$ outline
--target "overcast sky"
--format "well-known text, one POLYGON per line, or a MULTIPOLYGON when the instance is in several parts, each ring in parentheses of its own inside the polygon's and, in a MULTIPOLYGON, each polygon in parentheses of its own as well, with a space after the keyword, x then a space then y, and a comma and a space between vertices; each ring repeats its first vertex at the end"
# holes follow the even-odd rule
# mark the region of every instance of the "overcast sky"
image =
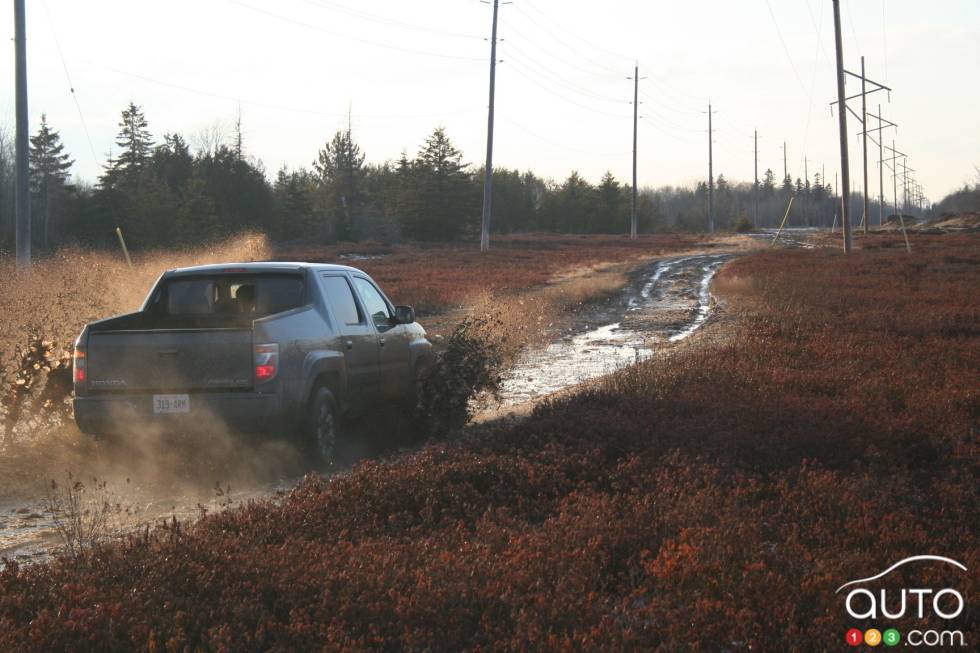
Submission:
MULTIPOLYGON (((476 0, 172 0, 164 3, 135 0, 27 0, 31 132, 35 131, 42 111, 62 134, 81 179, 95 181, 116 133, 120 110, 131 100, 142 106, 157 140, 166 132, 180 132, 193 144, 201 131, 220 123, 229 136, 240 105, 247 152, 263 162, 270 176, 281 166, 310 166, 318 149, 345 121, 350 107, 356 137, 371 162, 397 158, 403 149, 413 154, 436 125, 443 125, 468 161, 479 167, 484 158, 491 7, 476 0)), ((782 177, 782 142, 787 141, 790 175, 802 176, 806 155, 811 176, 825 168, 831 182, 839 168, 837 122, 827 103, 836 98, 831 0, 645 1, 517 0, 500 8, 494 164, 525 169, 560 181, 573 169, 595 182, 606 169, 628 181, 631 163, 633 61, 639 60, 641 80, 639 185, 691 184, 707 175, 707 103, 715 108, 715 173, 736 180, 753 179, 752 130, 759 129, 759 176, 769 167, 782 177)), ((980 175, 980 124, 977 119, 980 10, 979 0, 842 0, 845 67, 858 72, 863 53, 868 77, 895 89, 869 96, 869 108, 901 126, 888 132, 933 200, 980 175)), ((0 65, 8 74, 2 90, 0 121, 13 129, 13 18, 9 2, 3 10, 3 29, 11 38, 0 65)), ((861 156, 857 121, 850 119, 852 179, 860 184, 861 156)), ((877 190, 877 148, 870 147, 872 189, 877 190)), ((848 95, 860 89, 852 79, 848 95)))

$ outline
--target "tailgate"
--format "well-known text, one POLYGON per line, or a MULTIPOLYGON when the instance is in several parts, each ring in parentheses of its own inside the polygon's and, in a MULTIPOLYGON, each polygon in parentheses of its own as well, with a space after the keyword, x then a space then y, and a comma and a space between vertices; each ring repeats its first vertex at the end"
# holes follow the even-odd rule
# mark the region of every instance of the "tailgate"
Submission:
POLYGON ((253 384, 252 333, 250 329, 180 329, 176 330, 148 330, 93 333, 89 337, 87 363, 89 388, 94 392, 105 391, 196 391, 249 389, 253 384))

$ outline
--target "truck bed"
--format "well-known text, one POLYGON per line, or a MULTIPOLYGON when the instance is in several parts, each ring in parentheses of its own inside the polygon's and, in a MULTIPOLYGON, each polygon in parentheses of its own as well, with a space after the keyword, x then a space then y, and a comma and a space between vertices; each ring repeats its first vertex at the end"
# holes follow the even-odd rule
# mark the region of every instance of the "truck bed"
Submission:
POLYGON ((106 393, 161 392, 210 392, 248 390, 253 386, 252 365, 252 323, 231 325, 227 322, 208 327, 201 326, 201 320, 173 322, 150 320, 145 315, 137 313, 119 317, 95 325, 91 331, 88 343, 88 386, 92 394, 106 393))

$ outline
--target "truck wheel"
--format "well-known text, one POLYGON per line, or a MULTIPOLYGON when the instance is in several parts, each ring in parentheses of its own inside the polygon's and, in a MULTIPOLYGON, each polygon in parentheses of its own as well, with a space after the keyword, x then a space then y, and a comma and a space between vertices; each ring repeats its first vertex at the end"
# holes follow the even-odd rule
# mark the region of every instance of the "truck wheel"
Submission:
POLYGON ((307 445, 319 461, 328 464, 333 463, 338 429, 338 417, 335 403, 332 395, 327 388, 318 387, 311 398, 307 426, 307 445))

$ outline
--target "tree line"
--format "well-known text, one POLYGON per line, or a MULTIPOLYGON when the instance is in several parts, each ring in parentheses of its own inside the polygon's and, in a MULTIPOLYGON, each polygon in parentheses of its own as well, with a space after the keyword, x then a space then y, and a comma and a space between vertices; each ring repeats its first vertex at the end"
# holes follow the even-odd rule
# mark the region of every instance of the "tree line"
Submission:
MULTIPOLYGON (((280 168, 270 179, 261 162, 244 152, 240 120, 229 143, 212 137, 193 149, 180 133, 165 133, 156 141, 141 107, 131 102, 121 113, 115 147, 95 185, 77 181, 71 173, 74 162, 56 130, 43 115, 37 133, 30 138, 30 177, 33 245, 44 252, 69 243, 102 246, 111 244, 118 225, 133 248, 199 243, 249 229, 264 231, 277 240, 305 239, 326 242, 372 240, 477 240, 482 203, 483 169, 470 167, 443 128, 435 128, 412 158, 405 151, 397 161, 369 163, 349 126, 338 131, 319 150, 310 167, 280 168)), ((562 182, 541 178, 532 172, 498 168, 493 174, 493 232, 628 233, 631 207, 631 188, 608 172, 595 185, 574 171, 562 182)), ((779 224, 790 197, 795 198, 790 225, 831 227, 838 214, 839 198, 818 173, 806 181, 788 176, 778 182, 770 169, 759 183, 731 183, 722 173, 714 182, 714 220, 717 229, 771 227, 779 224)), ((706 230, 709 186, 703 180, 692 187, 643 188, 638 194, 637 212, 639 233, 706 230)), ((9 131, 0 129, 0 249, 11 249, 14 238, 14 153, 9 131)), ((863 208, 858 194, 851 194, 852 215, 859 224, 863 208)))

